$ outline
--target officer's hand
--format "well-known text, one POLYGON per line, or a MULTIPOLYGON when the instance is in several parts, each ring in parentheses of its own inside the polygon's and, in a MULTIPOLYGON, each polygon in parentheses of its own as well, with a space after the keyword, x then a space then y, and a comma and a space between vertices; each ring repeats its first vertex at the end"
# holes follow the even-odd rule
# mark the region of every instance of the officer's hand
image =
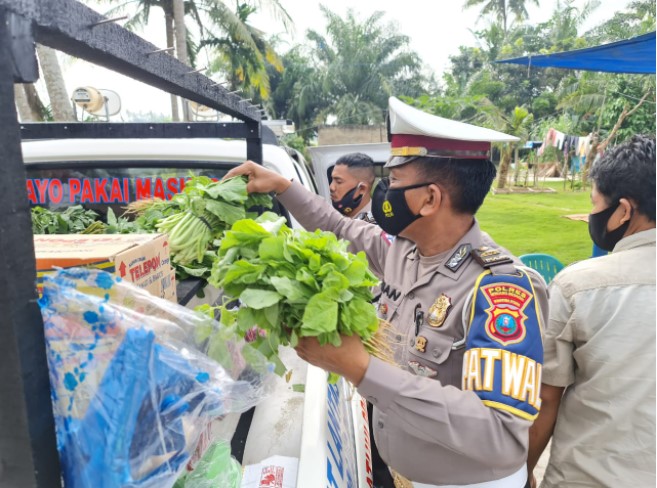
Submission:
POLYGON ((251 161, 247 161, 241 165, 232 169, 225 175, 224 179, 242 175, 248 176, 247 192, 251 193, 267 193, 274 192, 278 194, 282 193, 290 186, 291 182, 279 174, 251 161))
POLYGON ((335 373, 344 377, 357 387, 364 376, 369 364, 370 357, 361 341, 360 337, 355 336, 341 336, 342 342, 341 346, 336 347, 329 344, 321 346, 316 338, 309 337, 300 339, 296 349, 298 355, 306 361, 327 371, 335 373))

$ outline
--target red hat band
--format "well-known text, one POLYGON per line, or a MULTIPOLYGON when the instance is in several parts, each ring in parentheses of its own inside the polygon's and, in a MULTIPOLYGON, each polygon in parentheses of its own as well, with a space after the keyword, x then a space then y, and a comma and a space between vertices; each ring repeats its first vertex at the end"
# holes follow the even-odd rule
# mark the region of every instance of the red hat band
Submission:
POLYGON ((466 141, 462 140, 439 138, 419 135, 401 134, 392 134, 391 139, 391 152, 393 156, 415 156, 438 157, 447 157, 467 159, 488 159, 490 156, 491 143, 486 141, 466 141))

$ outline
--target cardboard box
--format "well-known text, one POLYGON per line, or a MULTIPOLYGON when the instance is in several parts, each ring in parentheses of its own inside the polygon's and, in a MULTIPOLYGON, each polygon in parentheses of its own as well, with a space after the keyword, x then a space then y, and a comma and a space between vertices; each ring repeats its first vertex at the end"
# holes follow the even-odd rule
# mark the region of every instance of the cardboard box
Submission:
POLYGON ((171 269, 172 270, 161 270, 154 273, 149 279, 151 281, 150 285, 143 287, 153 295, 175 302, 177 301, 176 288, 176 283, 175 270, 171 269))
POLYGON ((77 235, 34 235, 34 241, 37 269, 37 280, 39 288, 44 274, 51 272, 55 266, 63 268, 82 266, 98 268, 115 274, 157 296, 176 302, 176 289, 175 272, 171 266, 167 235, 161 234, 103 234, 77 235))

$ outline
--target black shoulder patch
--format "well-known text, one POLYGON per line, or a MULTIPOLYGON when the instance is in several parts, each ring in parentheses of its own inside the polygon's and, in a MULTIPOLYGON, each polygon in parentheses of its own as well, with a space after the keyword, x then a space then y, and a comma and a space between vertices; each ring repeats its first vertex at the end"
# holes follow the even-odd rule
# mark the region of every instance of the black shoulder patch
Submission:
POLYGON ((462 264, 466 262, 472 247, 469 243, 460 245, 457 249, 448 259, 445 265, 449 270, 455 273, 462 265, 462 264))
POLYGON ((500 249, 499 249, 484 246, 477 249, 472 249, 471 254, 473 257, 482 267, 487 268, 498 265, 503 264, 513 263, 513 260, 508 256, 502 253, 500 249))

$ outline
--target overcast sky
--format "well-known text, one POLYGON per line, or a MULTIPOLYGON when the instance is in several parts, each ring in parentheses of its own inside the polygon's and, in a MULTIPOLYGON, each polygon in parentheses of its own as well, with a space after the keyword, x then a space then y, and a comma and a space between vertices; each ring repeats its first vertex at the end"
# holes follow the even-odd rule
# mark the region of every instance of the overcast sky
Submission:
MULTIPOLYGON (((457 53, 460 45, 475 46, 476 42, 471 31, 485 27, 485 21, 478 21, 478 8, 463 10, 463 0, 335 0, 321 2, 316 0, 279 0, 294 21, 294 33, 285 34, 281 25, 265 11, 253 17, 253 25, 270 34, 279 34, 290 46, 304 41, 306 30, 311 29, 325 33, 325 20, 319 8, 320 3, 328 5, 333 12, 343 16, 351 6, 362 20, 378 10, 386 12, 383 20, 395 22, 400 32, 410 37, 410 47, 419 54, 425 64, 426 69, 433 72, 439 81, 447 66, 449 56, 457 53)), ((123 102, 123 111, 139 112, 170 113, 169 96, 163 92, 117 74, 82 61, 63 56, 62 64, 69 93, 79 86, 89 86, 112 89, 118 92, 123 102)), ((603 0, 584 25, 584 31, 612 17, 615 11, 623 10, 632 0, 603 0)), ((163 20, 160 16, 160 9, 152 9, 150 26, 139 34, 158 46, 165 47, 163 20)), ((540 8, 532 5, 529 9, 531 23, 536 24, 548 20, 557 0, 542 0, 540 8)), ((201 67, 205 64, 202 53, 197 64, 201 67)), ((574 0, 577 7, 584 4, 584 0, 574 0)))

